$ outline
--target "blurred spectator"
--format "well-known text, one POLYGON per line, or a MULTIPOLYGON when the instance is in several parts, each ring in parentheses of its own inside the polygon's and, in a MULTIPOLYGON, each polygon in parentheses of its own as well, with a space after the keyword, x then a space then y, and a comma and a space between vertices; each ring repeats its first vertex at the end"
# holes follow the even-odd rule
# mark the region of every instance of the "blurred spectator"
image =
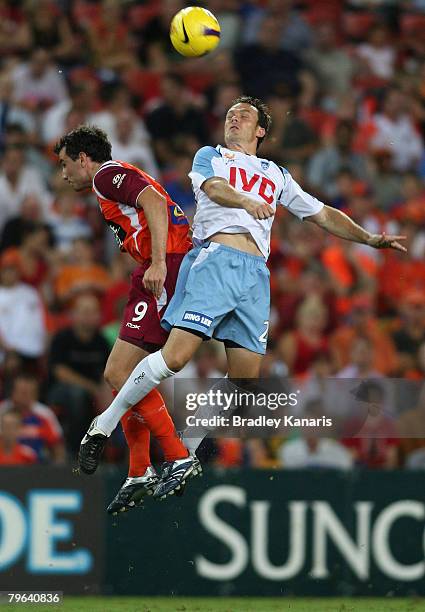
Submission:
POLYGON ((353 152, 353 142, 355 126, 350 120, 343 120, 338 123, 336 130, 334 143, 319 149, 311 159, 308 167, 307 176, 308 182, 312 187, 320 192, 324 193, 325 197, 332 198, 336 196, 336 180, 339 172, 343 169, 348 170, 359 180, 367 180, 368 173, 364 158, 365 157, 353 152))
POLYGON ((245 21, 243 32, 243 43, 248 44, 253 44, 259 39, 261 29, 264 33, 266 30, 265 22, 278 24, 269 35, 275 37, 278 47, 288 50, 294 53, 302 52, 309 47, 313 39, 313 35, 310 27, 300 14, 294 8, 293 0, 269 0, 261 7, 257 2, 245 21))
MULTIPOLYGON (((277 454, 284 469, 326 468, 337 469, 351 469, 353 461, 350 454, 341 443, 336 440, 324 436, 325 432, 321 431, 314 427, 305 427, 300 430, 299 437, 285 441, 278 450, 277 454)), ((308 418, 317 418, 325 415, 327 409, 319 398, 315 400, 310 400, 306 405, 303 417, 308 418)))
POLYGON ((229 468, 239 467, 243 465, 244 444, 242 440, 238 438, 226 438, 228 437, 215 440, 216 448, 216 455, 214 458, 214 464, 222 468, 229 468))
POLYGON ((135 58, 129 30, 128 21, 124 12, 124 5, 118 0, 101 0, 101 10, 96 18, 86 23, 86 33, 93 63, 96 68, 113 71, 118 71, 130 68, 135 64, 135 58))
POLYGON ((352 344, 349 363, 341 370, 337 372, 336 376, 339 378, 360 378, 360 379, 381 377, 379 372, 373 369, 373 346, 370 340, 364 337, 357 337, 352 344))
POLYGON ((350 87, 351 81, 355 72, 355 63, 347 50, 337 45, 336 32, 334 26, 329 23, 320 23, 315 30, 315 40, 316 44, 308 49, 303 57, 307 65, 313 72, 317 79, 321 91, 325 97, 324 99, 325 105, 333 110, 335 104, 335 100, 345 94, 350 87))
POLYGON ((6 149, 3 157, 0 175, 0 228, 2 229, 4 225, 10 218, 20 214, 23 200, 30 195, 37 197, 42 206, 44 215, 48 207, 51 199, 45 186, 37 169, 25 163, 25 152, 21 147, 11 146, 6 149))
POLYGON ((44 143, 49 145, 61 137, 66 131, 66 124, 71 111, 78 114, 81 119, 78 123, 83 123, 89 116, 93 109, 95 101, 95 86, 92 80, 86 80, 81 82, 71 83, 69 91, 69 97, 59 101, 51 106, 43 115, 41 125, 41 132, 44 143))
POLYGON ((317 137, 307 122, 302 119, 298 111, 295 99, 273 97, 268 103, 273 119, 271 138, 262 151, 262 155, 267 157, 269 155, 286 166, 287 162, 298 163, 302 164, 313 154, 316 148, 317 141, 317 137))
POLYGON ((39 462, 63 463, 65 459, 65 449, 62 430, 56 417, 52 410, 38 401, 38 384, 37 379, 29 376, 19 375, 13 382, 10 398, 0 403, 0 415, 6 415, 11 411, 20 415, 21 419, 21 425, 19 433, 19 442, 31 448, 34 452, 39 462))
POLYGON ((1 236, 0 243, 0 252, 10 247, 18 247, 22 242, 23 237, 26 232, 34 226, 34 223, 40 223, 42 220, 42 209, 39 201, 36 196, 28 195, 23 199, 20 212, 21 213, 9 219, 4 226, 1 236))
POLYGON ((365 419, 354 418, 346 423, 346 431, 353 435, 344 439, 345 446, 349 448, 357 465, 371 469, 382 468, 393 469, 397 466, 399 438, 394 418, 387 414, 385 408, 385 392, 381 384, 371 380, 368 384, 369 394, 368 408, 365 419))
POLYGON ((55 246, 59 251, 65 254, 70 254, 72 250, 74 243, 80 239, 89 239, 92 235, 92 230, 83 215, 81 209, 81 202, 76 197, 75 193, 70 193, 66 191, 57 198, 54 208, 52 212, 47 219, 48 225, 53 235, 55 246))
POLYGON ((374 115, 374 123, 376 131, 371 143, 373 150, 381 150, 385 149, 391 152, 393 169, 400 172, 415 168, 424 152, 424 143, 414 124, 409 107, 409 102, 404 93, 399 89, 392 86, 385 95, 381 113, 374 115))
POLYGON ((192 168, 192 156, 183 150, 175 152, 173 164, 169 169, 168 177, 164 182, 164 186, 173 201, 177 203, 184 211, 189 218, 193 218, 195 210, 195 203, 191 180, 188 175, 192 168))
POLYGON ((14 86, 13 98, 18 103, 22 104, 26 109, 36 111, 43 111, 52 104, 66 99, 68 95, 64 77, 58 69, 52 62, 52 55, 44 48, 40 47, 34 49, 31 53, 28 63, 23 63, 19 65, 13 70, 12 75, 14 86))
POLYGON ((297 326, 295 330, 284 335, 279 343, 279 352, 290 373, 295 376, 300 376, 305 375, 313 361, 316 359, 317 355, 327 349, 327 340, 324 334, 324 330, 327 323, 327 310, 322 301, 316 296, 311 296, 304 299, 297 311, 296 319, 297 321, 297 326))
POLYGON ((396 54, 395 47, 391 44, 390 37, 390 33, 388 27, 383 24, 376 24, 370 31, 367 38, 367 42, 358 45, 356 51, 357 56, 362 60, 368 73, 385 81, 387 81, 393 77, 396 54))
POLYGON ((352 458, 350 454, 341 443, 330 438, 307 436, 287 441, 281 447, 278 452, 279 458, 284 469, 297 469, 316 468, 339 469, 347 470, 351 468, 353 464, 352 458))
POLYGON ((0 52, 3 58, 9 54, 19 54, 28 50, 31 43, 28 29, 21 6, 22 3, 8 2, 2 1, 0 7, 0 52))
POLYGON ((18 440, 21 432, 22 421, 20 413, 16 411, 11 410, 0 415, 0 466, 19 465, 27 465, 37 463, 37 455, 30 447, 25 444, 21 444, 18 440))
POLYGON ((386 149, 377 149, 373 151, 373 156, 371 160, 372 164, 372 172, 373 176, 372 180, 374 196, 378 207, 387 212, 391 207, 402 199, 402 186, 400 182, 400 178, 398 174, 394 172, 392 165, 392 154, 390 150, 386 149))
POLYGON ((236 66, 241 76, 242 87, 246 95, 252 95, 267 99, 269 95, 274 93, 283 97, 297 95, 301 89, 299 74, 302 68, 302 62, 299 56, 281 47, 279 37, 281 23, 269 15, 262 20, 258 36, 252 43, 241 47, 236 50, 235 57, 236 66))
POLYGON ((115 136, 111 137, 112 151, 112 155, 113 159, 119 159, 135 165, 155 178, 159 178, 159 172, 148 137, 144 128, 139 127, 140 120, 132 109, 123 109, 115 114, 114 120, 115 120, 114 132, 115 136))
MULTIPOLYGON (((127 111, 133 109, 133 100, 128 88, 121 84, 116 82, 108 83, 102 85, 99 92, 100 109, 90 115, 89 120, 89 124, 94 124, 105 131, 112 139, 116 138, 116 117, 123 111, 127 111)), ((136 126, 132 126, 137 129, 137 137, 143 139, 148 139, 149 135, 142 121, 139 120, 136 126)))
POLYGON ((425 387, 422 388, 415 408, 404 411, 400 416, 397 423, 398 435, 400 439, 399 454, 400 464, 403 466, 408 466, 417 462, 420 455, 416 453, 421 453, 425 451, 425 387))
POLYGON ((71 251, 68 263, 59 268, 55 281, 55 293, 60 303, 67 304, 77 296, 82 293, 92 292, 100 296, 106 289, 110 282, 108 273, 104 266, 96 262, 93 246, 88 239, 79 238, 73 242, 71 251))
POLYGON ((359 344, 360 350, 356 355, 359 359, 363 356, 367 359, 371 359, 370 366, 362 366, 358 363, 352 365, 356 371, 370 368, 382 374, 388 374, 394 371, 397 366, 396 352, 390 336, 380 328, 379 323, 373 313, 373 305, 370 297, 360 294, 353 299, 351 311, 347 323, 339 327, 330 337, 330 348, 338 369, 342 370, 349 365, 353 355, 352 350, 357 339, 362 339, 363 343, 359 344), (371 353, 368 357, 365 352, 371 353), (367 348, 364 343, 368 343, 367 348))
POLYGON ((148 17, 144 23, 137 27, 133 27, 133 35, 136 42, 138 55, 139 59, 143 65, 162 72, 168 69, 171 58, 175 59, 175 52, 171 44, 169 34, 171 20, 178 11, 184 7, 183 0, 164 0, 159 3, 153 3, 152 8, 148 17))
POLYGON ((418 368, 417 357, 420 346, 425 340, 425 293, 413 290, 407 294, 399 305, 399 313, 400 317, 399 326, 397 330, 393 332, 392 337, 398 354, 399 364, 399 373, 403 375, 410 371, 418 368))
POLYGON ((170 149, 170 144, 177 144, 180 140, 182 145, 186 143, 191 146, 193 153, 202 146, 208 143, 208 133, 205 114, 192 103, 189 92, 180 76, 171 73, 165 75, 161 82, 161 98, 151 105, 146 114, 146 124, 152 136, 154 147, 158 161, 163 165, 172 160, 172 153, 170 149))
POLYGON ((4 258, 17 256, 19 260, 19 266, 20 278, 22 282, 32 286, 40 291, 41 295, 46 298, 50 295, 49 278, 49 262, 50 234, 47 226, 40 223, 34 223, 26 228, 25 232, 23 232, 21 243, 19 247, 12 247, 4 252, 4 258))
POLYGON ((103 386, 103 373, 109 353, 109 347, 107 342, 100 332, 100 309, 98 300, 94 297, 89 295, 82 295, 75 300, 72 312, 72 325, 56 333, 52 339, 50 354, 50 364, 51 384, 48 394, 49 403, 56 407, 59 419, 64 429, 66 442, 70 449, 74 451, 78 448, 81 438, 81 434, 95 414, 93 403, 101 401, 103 386))
POLYGON ((13 82, 9 74, 4 72, 0 74, 0 145, 2 151, 5 144, 5 134, 7 126, 11 124, 19 125, 25 130, 29 132, 34 132, 36 125, 35 120, 31 113, 22 108, 13 101, 13 82))
POLYGON ((4 359, 6 354, 10 352, 16 353, 25 364, 35 367, 40 357, 44 354, 46 341, 45 317, 41 300, 37 291, 32 287, 20 281, 20 258, 17 252, 13 251, 0 256, 0 345, 1 353, 4 359))
POLYGON ((41 47, 48 50, 52 57, 62 65, 68 65, 74 62, 82 59, 81 48, 75 36, 68 17, 61 12, 57 4, 51 0, 31 0, 27 4, 27 10, 29 37, 31 46, 36 48, 41 47))

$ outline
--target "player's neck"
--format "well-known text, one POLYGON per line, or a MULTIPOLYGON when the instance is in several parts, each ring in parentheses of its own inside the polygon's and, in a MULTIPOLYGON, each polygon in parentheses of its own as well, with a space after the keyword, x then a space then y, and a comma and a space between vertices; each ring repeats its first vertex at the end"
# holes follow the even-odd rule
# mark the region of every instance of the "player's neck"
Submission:
POLYGON ((256 144, 245 143, 241 144, 236 142, 232 142, 230 141, 226 143, 226 147, 230 150, 240 152, 248 155, 252 155, 255 156, 256 154, 256 144))

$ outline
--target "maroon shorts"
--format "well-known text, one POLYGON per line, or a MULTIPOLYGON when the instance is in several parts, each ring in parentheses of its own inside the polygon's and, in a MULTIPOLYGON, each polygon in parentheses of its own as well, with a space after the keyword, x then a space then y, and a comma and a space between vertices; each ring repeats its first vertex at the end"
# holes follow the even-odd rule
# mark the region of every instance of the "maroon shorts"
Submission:
POLYGON ((169 333, 161 327, 160 320, 169 302, 173 296, 180 266, 185 254, 166 254, 167 274, 161 299, 157 300, 152 293, 143 286, 143 278, 145 271, 150 267, 150 262, 141 265, 134 270, 131 276, 131 286, 128 301, 125 308, 119 335, 120 339, 135 345, 149 352, 156 350, 164 345, 169 333))

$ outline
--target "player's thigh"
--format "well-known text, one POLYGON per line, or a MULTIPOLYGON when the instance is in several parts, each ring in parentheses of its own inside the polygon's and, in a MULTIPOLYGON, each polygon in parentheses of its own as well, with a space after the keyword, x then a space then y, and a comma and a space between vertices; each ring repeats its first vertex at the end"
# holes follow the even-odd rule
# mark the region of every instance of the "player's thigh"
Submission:
POLYGON ((162 355, 168 367, 174 371, 178 371, 184 367, 192 357, 201 344, 203 340, 202 336, 183 329, 173 328, 171 331, 168 339, 162 350, 162 355))
POLYGON ((117 338, 108 359, 105 369, 105 379, 114 389, 119 390, 135 367, 142 359, 148 355, 148 352, 136 345, 117 338))
POLYGON ((245 348, 234 348, 226 347, 226 352, 228 364, 228 374, 229 378, 259 378, 260 370, 263 355, 249 350, 245 348))

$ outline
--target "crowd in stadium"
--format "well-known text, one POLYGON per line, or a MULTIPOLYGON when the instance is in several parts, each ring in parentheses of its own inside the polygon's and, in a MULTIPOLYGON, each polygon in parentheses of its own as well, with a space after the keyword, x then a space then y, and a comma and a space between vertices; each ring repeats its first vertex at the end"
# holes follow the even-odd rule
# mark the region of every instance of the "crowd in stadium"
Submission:
MULTIPOLYGON (((195 204, 188 174, 194 153, 203 145, 220 143, 225 112, 235 98, 242 93, 266 99, 273 117, 272 133, 258 153, 286 167, 307 192, 348 213, 368 231, 406 234, 408 254, 377 250, 329 237, 311 224, 300 222, 282 209, 276 216, 270 260, 273 304, 268 353, 263 363, 263 376, 295 377, 304 385, 329 376, 357 379, 396 377, 419 382, 425 373, 425 2, 315 0, 206 0, 201 4, 213 11, 221 24, 222 38, 218 51, 207 57, 192 60, 178 56, 169 43, 170 18, 184 5, 182 1, 1 0, 0 5, 0 345, 1 353, 0 464, 68 461, 73 456, 90 419, 107 405, 111 397, 102 376, 108 353, 114 341, 128 290, 128 274, 134 263, 117 248, 91 194, 78 195, 63 181, 52 148, 58 137, 84 122, 97 125, 106 131, 112 143, 112 156, 137 165, 159 180, 191 219, 195 204)), ((376 427, 381 436, 339 441, 320 438, 264 441, 223 439, 205 444, 204 455, 222 466, 286 467, 327 466, 345 469, 357 465, 373 468, 424 466, 425 439, 408 437, 425 416, 425 393, 406 404, 399 423, 383 412, 376 427)), ((212 377, 224 374, 221 346, 207 342, 185 372, 188 377, 212 377)), ((113 436, 105 458, 112 463, 126 460, 125 444, 119 433, 113 436)), ((319 397, 313 398, 306 410, 318 410, 319 397)))

